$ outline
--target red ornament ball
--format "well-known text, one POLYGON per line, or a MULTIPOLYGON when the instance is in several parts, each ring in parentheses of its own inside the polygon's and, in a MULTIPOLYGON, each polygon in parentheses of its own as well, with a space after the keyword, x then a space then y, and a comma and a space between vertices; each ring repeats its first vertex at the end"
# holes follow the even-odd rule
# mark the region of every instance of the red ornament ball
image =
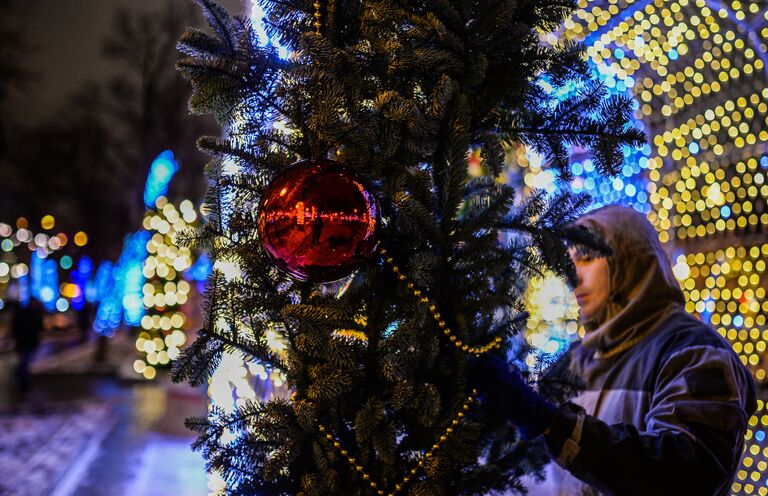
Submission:
POLYGON ((260 202, 258 216, 258 231, 261 243, 278 268, 299 280, 317 282, 329 282, 345 277, 370 257, 376 247, 380 217, 379 208, 375 198, 359 179, 337 162, 326 160, 311 160, 297 163, 279 174, 267 188, 260 202))

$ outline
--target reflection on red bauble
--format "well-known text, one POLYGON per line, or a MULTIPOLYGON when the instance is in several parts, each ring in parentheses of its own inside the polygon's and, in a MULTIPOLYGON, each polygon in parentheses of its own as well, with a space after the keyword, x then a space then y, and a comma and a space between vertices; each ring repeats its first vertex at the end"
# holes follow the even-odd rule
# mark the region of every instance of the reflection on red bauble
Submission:
POLYGON ((371 255, 377 245, 377 233, 380 220, 378 205, 374 197, 358 178, 337 162, 326 160, 311 160, 297 163, 279 174, 267 188, 260 202, 258 216, 258 231, 261 243, 278 267, 297 279, 315 282, 328 282, 342 278, 349 274, 371 255))

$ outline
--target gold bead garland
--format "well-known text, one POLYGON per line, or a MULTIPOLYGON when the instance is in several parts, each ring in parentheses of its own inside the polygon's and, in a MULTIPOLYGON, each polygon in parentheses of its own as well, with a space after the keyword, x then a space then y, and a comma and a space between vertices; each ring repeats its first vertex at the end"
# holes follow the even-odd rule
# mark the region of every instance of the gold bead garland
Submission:
MULTIPOLYGON (((424 296, 421 290, 415 288, 414 283, 409 281, 406 284, 408 288, 420 302, 426 304, 433 318, 442 331, 456 347, 467 353, 479 356, 493 349, 497 349, 501 346, 502 338, 498 336, 493 340, 485 345, 477 347, 472 347, 461 341, 451 330, 443 319, 436 306, 428 297, 424 296)), ((392 257, 387 255, 387 251, 383 248, 379 248, 379 253, 384 256, 386 261, 391 267, 393 271, 400 281, 407 281, 407 276, 402 273, 392 257)))
POLYGON ((435 451, 439 449, 460 422, 465 415, 465 413, 475 401, 478 393, 474 388, 469 396, 444 432, 425 455, 418 460, 417 465, 409 470, 399 483, 394 486, 393 490, 386 492, 381 488, 379 484, 372 480, 370 474, 358 463, 332 434, 328 430, 323 424, 319 424, 318 429, 321 434, 324 434, 324 438, 332 447, 336 449, 370 486, 380 496, 394 496, 400 492, 403 488, 418 471, 423 468, 425 461, 433 457, 435 451))
POLYGON ((316 34, 319 35, 321 34, 321 29, 322 25, 321 20, 321 5, 319 0, 316 0, 313 5, 315 9, 314 16, 315 20, 314 22, 314 26, 316 29, 316 34))

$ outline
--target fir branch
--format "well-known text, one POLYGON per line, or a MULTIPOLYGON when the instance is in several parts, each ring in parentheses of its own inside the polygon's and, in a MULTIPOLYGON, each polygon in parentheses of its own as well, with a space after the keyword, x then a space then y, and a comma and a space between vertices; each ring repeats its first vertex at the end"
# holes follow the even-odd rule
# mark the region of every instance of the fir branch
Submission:
POLYGON ((572 180, 572 175, 568 162, 568 157, 565 146, 569 144, 574 144, 593 149, 596 167, 604 174, 616 174, 623 161, 622 147, 626 145, 639 146, 644 143, 644 134, 638 129, 627 125, 631 110, 631 103, 628 98, 615 96, 605 100, 605 89, 601 83, 592 82, 576 95, 561 102, 553 109, 539 108, 536 113, 525 113, 520 116, 517 124, 509 124, 501 135, 502 140, 508 144, 520 142, 530 146, 547 155, 563 180, 572 180))
POLYGON ((434 216, 434 211, 428 208, 412 196, 404 192, 395 195, 394 202, 400 213, 398 223, 406 230, 414 235, 429 241, 431 240, 442 245, 443 234, 434 216))
POLYGON ((236 50, 236 43, 232 31, 231 18, 225 9, 212 0, 194 0, 200 7, 209 25, 216 33, 219 39, 226 47, 227 53, 234 54, 236 50))
POLYGON ((199 386, 205 383, 214 374, 220 363, 221 357, 224 347, 221 341, 211 339, 206 333, 200 332, 197 339, 190 345, 183 349, 178 359, 173 362, 171 374, 172 380, 176 382, 188 381, 192 386, 199 386))
MULTIPOLYGON (((561 192, 548 199, 544 191, 538 190, 532 195, 518 213, 497 225, 501 229, 510 229, 527 234, 535 247, 543 265, 550 270, 559 275, 575 287, 577 283, 577 276, 563 236, 564 233, 573 235, 567 226, 582 214, 591 201, 587 195, 583 194, 576 195, 569 192, 561 192)), ((538 273, 542 271, 535 269, 538 273)))
POLYGON ((442 204, 441 208, 442 228, 444 233, 448 233, 453 229, 459 205, 462 200, 462 192, 467 179, 467 156, 471 140, 470 129, 470 110, 469 103, 466 98, 458 97, 453 101, 449 123, 449 134, 448 149, 445 157, 437 158, 445 160, 445 167, 442 171, 443 177, 439 178, 440 168, 437 172, 442 193, 442 204))
POLYGON ((225 47, 219 38, 210 35, 205 31, 195 28, 187 28, 177 44, 177 49, 181 52, 191 57, 198 58, 208 56, 210 57, 217 56, 225 50, 225 47))

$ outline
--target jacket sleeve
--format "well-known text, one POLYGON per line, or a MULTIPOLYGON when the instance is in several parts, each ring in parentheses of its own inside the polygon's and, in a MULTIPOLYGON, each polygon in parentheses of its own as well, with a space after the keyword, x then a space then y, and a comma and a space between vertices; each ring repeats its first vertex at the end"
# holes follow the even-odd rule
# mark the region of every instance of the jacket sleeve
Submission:
POLYGON ((740 458, 748 420, 755 409, 755 386, 751 376, 731 350, 704 346, 695 346, 679 351, 665 360, 658 373, 649 411, 645 418, 646 429, 642 431, 630 424, 609 425, 594 417, 585 415, 580 407, 570 404, 560 408, 545 438, 547 448, 558 463, 579 479, 608 495, 667 495, 692 494, 704 496, 728 493, 730 483, 740 458), (582 416, 580 441, 570 441, 578 418, 582 416), (570 444, 570 456, 561 456, 565 444, 570 444))

